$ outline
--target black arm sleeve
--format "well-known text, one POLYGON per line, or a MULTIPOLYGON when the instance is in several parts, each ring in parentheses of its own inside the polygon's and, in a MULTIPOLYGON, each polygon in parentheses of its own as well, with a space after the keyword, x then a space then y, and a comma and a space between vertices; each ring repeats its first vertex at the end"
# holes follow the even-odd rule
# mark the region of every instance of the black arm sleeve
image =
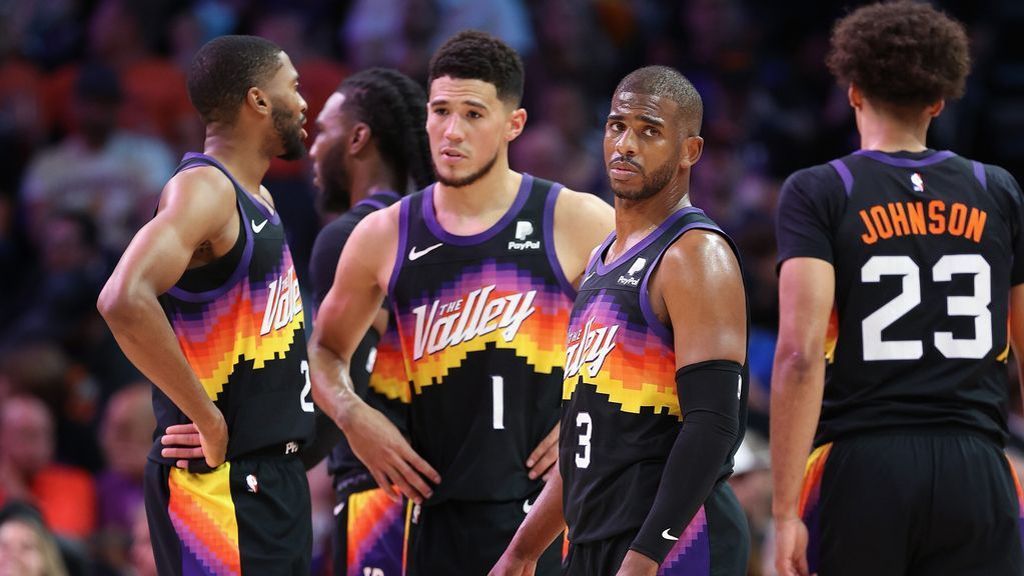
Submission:
POLYGON ((712 360, 683 367, 677 371, 676 376, 680 404, 683 414, 682 427, 667 460, 654 503, 630 548, 661 564, 682 532, 711 493, 738 439, 741 380, 741 366, 736 362, 724 360, 712 360))

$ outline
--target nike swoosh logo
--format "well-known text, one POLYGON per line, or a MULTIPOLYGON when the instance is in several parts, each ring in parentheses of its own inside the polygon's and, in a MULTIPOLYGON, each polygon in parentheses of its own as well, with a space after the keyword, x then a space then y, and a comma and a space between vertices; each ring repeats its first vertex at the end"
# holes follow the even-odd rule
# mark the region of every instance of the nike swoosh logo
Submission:
POLYGON ((528 514, 532 508, 532 504, 528 499, 524 501, 523 508, 523 513, 528 514))
POLYGON ((669 532, 669 529, 665 529, 661 534, 661 535, 664 539, 674 541, 676 541, 680 538, 672 536, 669 532))
POLYGON ((345 506, 346 502, 341 502, 334 507, 333 511, 333 515, 335 516, 339 516, 343 510, 345 506))
POLYGON ((250 221, 253 232, 258 234, 264 228, 268 221, 267 219, 263 220, 260 224, 256 224, 254 219, 250 221))
POLYGON ((436 249, 444 245, 443 243, 438 243, 428 247, 420 251, 417 251, 416 246, 412 247, 409 253, 408 257, 409 261, 414 261, 436 249))

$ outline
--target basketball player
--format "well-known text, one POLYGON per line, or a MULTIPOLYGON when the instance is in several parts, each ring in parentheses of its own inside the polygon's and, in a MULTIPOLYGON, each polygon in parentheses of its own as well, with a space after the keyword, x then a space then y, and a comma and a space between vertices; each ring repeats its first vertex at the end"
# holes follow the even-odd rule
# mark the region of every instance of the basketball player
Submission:
MULTIPOLYGON (((394 70, 375 68, 347 77, 327 101, 316 122, 319 131, 310 151, 324 211, 345 212, 322 229, 314 244, 310 270, 314 296, 318 306, 332 285, 340 254, 353 229, 364 217, 399 200, 412 184, 416 190, 429 184, 433 177, 426 131, 426 98, 423 90, 412 80, 394 70)), ((302 454, 308 465, 323 457, 319 445, 333 446, 328 466, 334 480, 338 504, 333 568, 338 575, 401 574, 404 537, 403 502, 394 502, 384 490, 377 487, 371 475, 355 456, 331 419, 318 412, 316 440, 302 454)), ((406 431, 409 388, 395 324, 388 322, 386 310, 382 310, 352 356, 351 378, 358 394, 390 419, 401 431, 406 431)))
MULTIPOLYGON (((566 327, 575 282, 581 275, 589 252, 612 227, 611 209, 598 199, 508 168, 508 144, 522 132, 527 113, 520 106, 524 74, 519 56, 503 42, 480 32, 463 32, 448 40, 431 59, 427 127, 437 183, 363 219, 346 244, 332 288, 322 305, 310 347, 316 399, 342 428, 353 450, 382 488, 394 485, 413 500, 407 525, 407 575, 484 574, 499 556, 542 487, 541 477, 554 463, 563 354, 561 336, 566 327), (351 354, 387 294, 412 386, 409 427, 411 448, 394 425, 355 394, 349 373, 351 354)), ((554 574, 559 570, 560 548, 553 545, 543 559, 541 573, 554 574)))
POLYGON ((312 544, 309 492, 303 467, 296 453, 312 430, 313 409, 303 327, 303 306, 284 231, 269 194, 260 182, 274 156, 290 159, 302 157, 306 103, 298 92, 298 76, 287 55, 272 42, 249 36, 225 36, 210 41, 195 55, 188 79, 189 96, 207 128, 204 154, 188 154, 164 189, 156 216, 135 236, 99 297, 99 308, 126 355, 155 384, 154 407, 160 431, 179 432, 197 431, 209 472, 200 474, 174 465, 191 466, 175 449, 162 455, 160 441, 154 444, 145 475, 145 499, 156 561, 161 575, 206 574, 307 574, 312 544))
POLYGON ((1021 190, 1007 171, 926 146, 927 129, 949 98, 961 96, 969 69, 968 41, 961 24, 924 3, 898 2, 861 7, 836 23, 827 65, 847 89, 861 139, 858 152, 795 173, 784 184, 778 210, 780 278, 780 332, 772 381, 771 436, 777 568, 780 574, 871 575, 953 574, 1018 575, 1023 573, 1019 489, 1002 449, 1007 437, 1008 387, 1007 381, 1008 333, 1018 353, 1024 341, 1024 225, 1021 190))
POLYGON ((549 483, 492 574, 523 576, 531 574, 538 554, 568 523, 570 544, 565 573, 572 575, 745 575, 750 542, 745 517, 726 481, 745 429, 747 389, 745 296, 736 247, 718 226, 688 200, 690 170, 702 154, 702 100, 693 85, 674 69, 653 65, 631 72, 616 87, 605 129, 604 154, 611 187, 615 195, 616 229, 593 253, 571 315, 567 339, 558 475, 549 483))

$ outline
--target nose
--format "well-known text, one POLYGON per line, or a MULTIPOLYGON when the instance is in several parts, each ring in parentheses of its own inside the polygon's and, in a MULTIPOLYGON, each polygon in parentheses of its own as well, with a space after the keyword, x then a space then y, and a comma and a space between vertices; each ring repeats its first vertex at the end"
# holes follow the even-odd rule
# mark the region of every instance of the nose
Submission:
POLYGON ((452 142, 459 142, 463 140, 464 136, 462 128, 462 120, 458 114, 450 114, 446 120, 444 134, 446 139, 452 142))
POLYGON ((308 107, 307 103, 300 93, 299 97, 300 111, 301 115, 304 117, 307 111, 308 107))
POLYGON ((634 132, 631 128, 627 128, 615 139, 615 150, 619 155, 627 157, 634 157, 637 153, 637 140, 634 132))

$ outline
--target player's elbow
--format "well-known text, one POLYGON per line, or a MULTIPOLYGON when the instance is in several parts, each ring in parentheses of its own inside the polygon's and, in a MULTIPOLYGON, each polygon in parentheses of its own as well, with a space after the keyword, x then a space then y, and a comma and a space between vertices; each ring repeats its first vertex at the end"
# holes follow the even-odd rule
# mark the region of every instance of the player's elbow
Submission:
POLYGON ((104 285, 97 300, 97 310, 113 331, 122 326, 129 326, 136 316, 139 307, 138 298, 131 293, 133 292, 113 277, 104 285))
MULTIPOLYGON (((807 345, 788 345, 780 340, 775 357, 775 374, 786 376, 780 380, 789 381, 802 381, 820 367, 824 361, 824 355, 822 346, 814 347, 807 345)), ((773 376, 773 382, 777 379, 773 376)))

